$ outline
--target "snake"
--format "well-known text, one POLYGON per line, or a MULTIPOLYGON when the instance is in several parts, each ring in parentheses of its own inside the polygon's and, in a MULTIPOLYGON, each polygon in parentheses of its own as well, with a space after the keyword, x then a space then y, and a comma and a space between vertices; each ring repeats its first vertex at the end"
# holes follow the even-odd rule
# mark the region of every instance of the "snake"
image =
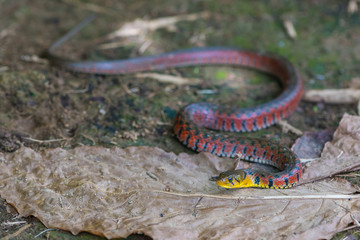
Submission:
MULTIPOLYGON (((300 101, 303 90, 303 82, 299 72, 289 60, 276 54, 225 47, 203 47, 176 51, 150 56, 145 56, 119 60, 89 61, 74 61, 62 59, 54 54, 54 50, 75 32, 74 28, 69 34, 51 45, 47 52, 47 56, 53 64, 59 65, 66 70, 79 73, 107 75, 128 74, 147 71, 156 71, 171 68, 205 65, 224 65, 247 68, 274 76, 281 82, 282 92, 275 98, 265 103, 253 107, 241 108, 234 106, 226 106, 205 102, 193 103, 181 109, 176 115, 173 130, 178 140, 187 147, 197 152, 209 152, 221 157, 228 157, 272 166, 280 170, 275 173, 249 168, 225 171, 219 174, 215 179, 218 186, 225 188, 246 188, 251 187, 283 189, 293 187, 300 181, 302 174, 302 165, 296 154, 288 147, 266 139, 243 137, 228 137, 220 131, 237 132, 251 132, 268 127, 278 122, 294 112, 300 101)), ((79 30, 85 23, 84 22, 77 26, 79 30)))

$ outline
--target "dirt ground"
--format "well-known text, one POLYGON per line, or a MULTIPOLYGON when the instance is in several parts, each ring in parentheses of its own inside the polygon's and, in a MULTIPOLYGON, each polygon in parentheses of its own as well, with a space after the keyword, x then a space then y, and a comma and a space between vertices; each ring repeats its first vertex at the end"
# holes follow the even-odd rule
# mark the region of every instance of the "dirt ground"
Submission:
MULTIPOLYGON (((105 0, 101 1, 82 1, 0 0, 0 96, 2 100, 0 106, 0 151, 11 152, 24 145, 38 150, 57 147, 70 148, 83 145, 120 146, 156 146, 172 152, 191 152, 177 142, 172 133, 172 123, 176 113, 182 107, 193 102, 206 101, 224 104, 235 103, 240 106, 256 105, 265 102, 279 94, 280 87, 271 77, 252 71, 227 67, 191 67, 161 72, 189 78, 201 78, 201 83, 184 85, 165 83, 132 75, 107 77, 81 74, 73 74, 51 66, 46 59, 40 58, 50 44, 91 13, 97 13, 97 18, 72 40, 60 48, 57 53, 69 59, 115 59, 149 55, 198 46, 228 46, 274 52, 290 59, 298 68, 305 79, 305 89, 346 88, 360 76, 360 12, 349 13, 347 1, 236 1, 195 0, 177 1, 144 0, 128 1, 105 0), (208 13, 190 21, 179 21, 171 27, 161 27, 155 30, 149 30, 127 40, 123 38, 108 39, 108 35, 127 23, 140 19, 148 21, 165 17, 202 12, 208 13), (297 36, 293 39, 284 25, 284 20, 291 22, 296 30, 297 36)), ((302 101, 296 112, 287 119, 290 124, 303 131, 313 131, 335 128, 345 112, 356 115, 356 104, 339 104, 311 103, 302 101)), ((0 238, 19 232, 13 239, 30 239, 41 233, 38 239, 103 239, 86 233, 74 236, 64 231, 52 230, 42 233, 46 228, 34 217, 17 217, 13 209, 0 198, 0 238), (19 222, 14 225, 6 225, 5 222, 19 222)), ((280 126, 273 126, 268 129, 246 135, 270 138, 290 146, 297 138, 296 134, 282 132, 280 126)), ((347 236, 359 236, 359 229, 340 233, 333 239, 343 239, 347 236)), ((358 177, 347 179, 360 187, 360 181, 358 177)), ((132 238, 146 238, 142 236, 132 236, 132 238)))

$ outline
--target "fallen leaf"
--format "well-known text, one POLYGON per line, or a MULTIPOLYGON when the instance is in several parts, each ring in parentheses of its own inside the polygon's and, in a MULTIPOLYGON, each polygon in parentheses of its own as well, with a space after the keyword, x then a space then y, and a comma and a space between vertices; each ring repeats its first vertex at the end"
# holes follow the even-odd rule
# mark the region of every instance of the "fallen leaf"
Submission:
POLYGON ((22 216, 34 215, 48 227, 68 230, 75 234, 86 231, 110 238, 125 237, 133 233, 143 233, 155 239, 319 239, 327 239, 355 222, 353 218, 360 219, 360 195, 355 193, 359 190, 342 178, 327 179, 309 184, 304 183, 331 176, 336 172, 360 168, 359 156, 355 154, 360 147, 359 135, 360 117, 345 115, 334 135, 334 140, 326 146, 321 158, 306 165, 301 185, 287 190, 267 189, 238 189, 232 190, 222 189, 208 179, 222 171, 231 169, 234 163, 233 159, 217 157, 208 153, 192 154, 182 153, 178 155, 153 147, 106 148, 85 146, 67 150, 60 148, 37 152, 29 148, 23 147, 13 153, 0 153, 0 196, 15 207, 22 216))
POLYGON ((298 138, 292 148, 292 150, 296 153, 298 157, 302 159, 306 159, 317 158, 321 156, 321 153, 326 142, 331 141, 334 133, 334 129, 325 129, 327 130, 322 130, 314 132, 305 132, 302 136, 298 138))

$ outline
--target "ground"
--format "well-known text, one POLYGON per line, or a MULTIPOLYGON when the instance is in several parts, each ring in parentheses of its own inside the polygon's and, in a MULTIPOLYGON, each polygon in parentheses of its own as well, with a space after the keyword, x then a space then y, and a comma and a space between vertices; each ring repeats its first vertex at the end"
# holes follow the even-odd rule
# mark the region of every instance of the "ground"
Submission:
MULTIPOLYGON (((124 146, 139 145, 156 146, 175 153, 192 151, 186 149, 174 138, 171 125, 176 112, 182 107, 194 102, 207 101, 224 104, 235 103, 240 106, 257 105, 275 97, 281 89, 271 77, 250 71, 228 67, 191 67, 161 72, 189 78, 200 78, 202 83, 182 85, 163 83, 146 78, 138 78, 133 75, 108 77, 74 74, 50 66, 46 60, 41 58, 42 54, 50 44, 87 16, 95 12, 98 17, 74 39, 59 49, 58 54, 73 59, 115 59, 146 55, 199 46, 230 46, 277 53, 287 58, 297 66, 303 76, 306 89, 345 88, 358 77, 360 60, 359 34, 360 13, 349 14, 347 1, 240 1, 162 1, 158 0, 114 1, 80 1, 0 0, 0 94, 2 101, 0 108, 0 140, 2 151, 14 151, 23 144, 39 150, 56 147, 70 148, 81 145, 124 146), (111 41, 105 37, 125 24, 136 19, 150 20, 165 17, 207 11, 207 17, 201 17, 191 21, 181 21, 175 24, 174 29, 162 28, 148 32, 134 41, 125 41, 116 48, 104 49, 103 44, 111 41), (291 39, 283 23, 290 20, 298 35, 291 39), (147 40, 151 44, 143 51, 139 50, 147 40)), ((344 113, 356 114, 356 104, 332 105, 302 101, 296 112, 287 119, 290 124, 303 131, 312 131, 335 128, 344 113)), ((31 217, 16 219, 14 214, 8 213, 5 201, 0 200, 0 222, 25 221, 31 225, 14 239, 30 239, 46 229, 39 221, 31 217)), ((273 126, 268 129, 247 135, 270 138, 290 146, 297 137, 294 133, 282 133, 280 126, 273 126)), ((63 231, 50 231, 38 237, 53 239, 99 239, 86 233, 75 236, 63 231)), ((0 238, 21 229, 24 224, 12 226, 0 225, 0 238)), ((334 239, 341 239, 357 230, 338 234, 334 239)), ((354 184, 360 185, 358 178, 351 178, 354 184)))

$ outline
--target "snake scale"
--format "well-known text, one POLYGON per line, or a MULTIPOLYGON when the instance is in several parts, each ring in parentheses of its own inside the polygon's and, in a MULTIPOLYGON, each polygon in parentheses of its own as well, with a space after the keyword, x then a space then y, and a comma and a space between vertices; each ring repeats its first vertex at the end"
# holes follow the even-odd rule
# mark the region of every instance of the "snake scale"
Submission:
POLYGON ((302 95, 303 85, 299 72, 289 61, 282 57, 272 54, 222 47, 216 47, 198 48, 171 52, 155 56, 140 57, 121 60, 99 61, 69 61, 60 59, 53 54, 54 49, 60 45, 59 41, 53 44, 48 51, 49 58, 53 63, 73 72, 108 75, 121 74, 127 74, 144 71, 161 70, 168 68, 202 65, 225 65, 246 67, 272 75, 280 80, 283 90, 278 97, 266 103, 254 107, 246 108, 226 107, 206 102, 190 104, 178 112, 174 125, 174 132, 179 141, 192 150, 199 152, 208 152, 223 157, 230 157, 273 166, 279 169, 279 172, 273 173, 247 168, 222 172, 216 179, 217 184, 222 187, 229 188, 259 187, 264 188, 290 188, 300 181, 302 173, 302 166, 297 155, 287 147, 279 145, 274 142, 262 139, 241 137, 229 138, 219 133, 210 133, 207 129, 235 132, 247 132, 259 130, 274 124, 292 113, 297 107, 302 95))

